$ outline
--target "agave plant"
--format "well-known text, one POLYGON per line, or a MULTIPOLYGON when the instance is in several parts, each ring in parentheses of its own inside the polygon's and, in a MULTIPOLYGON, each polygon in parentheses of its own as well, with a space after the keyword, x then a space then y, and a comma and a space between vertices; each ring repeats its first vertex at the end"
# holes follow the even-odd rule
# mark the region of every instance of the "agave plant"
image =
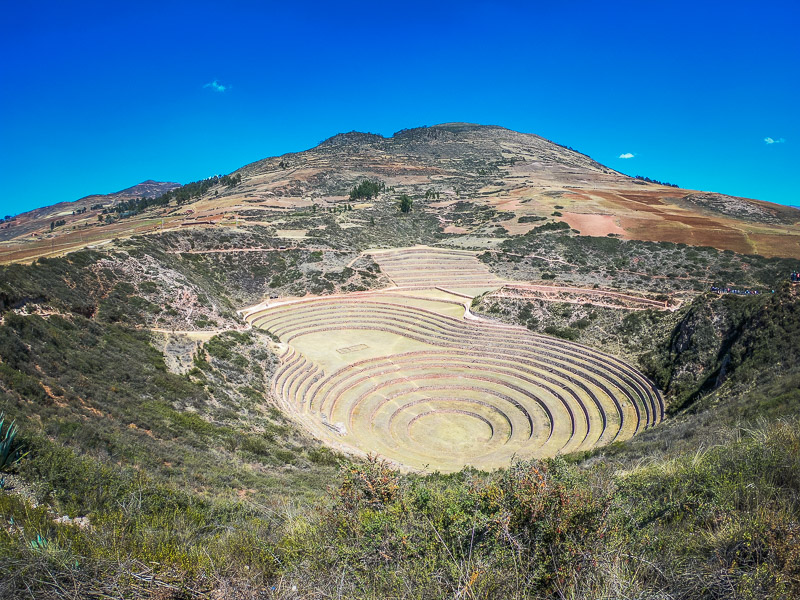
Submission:
POLYGON ((4 431, 4 426, 5 416, 4 412, 0 412, 0 472, 8 471, 22 459, 24 455, 19 448, 14 442, 18 428, 13 420, 4 431))
POLYGON ((48 546, 48 540, 40 534, 38 534, 36 539, 31 541, 30 544, 32 549, 42 551, 46 550, 48 546))

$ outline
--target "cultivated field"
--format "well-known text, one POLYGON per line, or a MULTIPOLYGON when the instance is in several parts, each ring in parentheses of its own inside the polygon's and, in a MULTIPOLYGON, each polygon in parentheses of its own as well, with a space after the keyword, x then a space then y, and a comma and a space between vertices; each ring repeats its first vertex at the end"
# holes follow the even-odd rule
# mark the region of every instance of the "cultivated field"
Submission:
POLYGON ((484 264, 476 260, 475 253, 462 250, 417 246, 408 248, 368 251, 391 281, 398 287, 413 289, 441 288, 475 293, 501 287, 505 282, 489 271, 484 264))
POLYGON ((371 254, 398 287, 381 291, 289 300, 255 307, 247 316, 248 321, 279 338, 284 352, 282 365, 273 379, 273 393, 284 408, 331 446, 358 453, 376 452, 407 468, 454 471, 468 465, 489 469, 505 466, 514 458, 529 458, 587 449, 629 437, 663 419, 663 401, 653 384, 631 367, 616 358, 567 341, 532 333, 525 329, 484 320, 469 314, 469 294, 499 287, 503 282, 492 275, 470 253, 418 247, 371 254))

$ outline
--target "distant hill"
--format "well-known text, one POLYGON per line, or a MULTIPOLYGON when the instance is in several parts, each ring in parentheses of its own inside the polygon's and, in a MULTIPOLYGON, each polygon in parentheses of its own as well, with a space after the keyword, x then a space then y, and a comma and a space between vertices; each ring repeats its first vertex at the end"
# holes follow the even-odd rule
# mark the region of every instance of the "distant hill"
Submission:
POLYGON ((346 201, 352 185, 363 178, 377 179, 395 190, 421 199, 429 189, 437 193, 437 202, 428 202, 426 206, 448 224, 445 205, 460 201, 509 213, 510 218, 503 225, 510 235, 524 233, 535 227, 539 218, 560 220, 587 235, 682 243, 734 250, 741 253, 800 257, 800 212, 796 208, 734 196, 684 189, 626 176, 577 151, 532 134, 520 133, 500 127, 458 123, 401 130, 390 137, 367 133, 353 132, 335 135, 307 151, 269 158, 247 165, 236 171, 243 179, 233 190, 213 190, 197 203, 196 210, 217 210, 222 207, 272 210, 277 207, 306 206, 315 203, 329 204, 346 201))
POLYGON ((154 198, 159 196, 175 188, 181 187, 181 184, 176 182, 160 182, 152 180, 151 179, 117 192, 106 194, 99 194, 91 195, 81 198, 76 202, 99 201, 104 200, 115 203, 124 200, 143 197, 154 198))
POLYGON ((103 209, 91 207, 101 204, 105 207, 112 206, 120 202, 143 197, 153 198, 161 195, 168 191, 182 186, 176 182, 158 182, 151 179, 130 187, 110 194, 93 194, 74 201, 62 202, 30 211, 17 215, 15 220, 0 224, 0 241, 7 241, 21 238, 25 238, 38 231, 44 231, 48 228, 51 221, 64 219, 69 224, 96 222, 98 213, 103 209), (77 213, 84 208, 85 212, 77 213))
POLYGON ((159 195, 179 184, 148 181, 114 194, 86 197, 75 203, 65 203, 23 214, 15 223, 0 226, 0 240, 25 243, 0 248, 0 260, 21 260, 56 252, 59 245, 51 238, 50 223, 54 218, 65 219, 68 226, 54 229, 52 236, 61 237, 61 252, 116 238, 180 225, 190 218, 197 225, 239 215, 249 222, 270 222, 276 213, 311 208, 334 209, 350 202, 350 189, 365 179, 373 179, 386 189, 382 196, 385 201, 405 193, 415 201, 415 211, 423 211, 439 222, 443 234, 468 236, 470 244, 478 237, 525 234, 544 222, 559 223, 583 235, 706 246, 765 256, 800 257, 800 211, 796 208, 750 199, 665 185, 643 177, 629 177, 573 149, 537 136, 500 127, 460 123, 400 130, 390 137, 362 132, 339 133, 309 150, 262 159, 234 171, 232 180, 202 182, 165 205, 147 206, 100 222, 96 213, 72 220, 72 211, 86 204, 112 205, 126 199, 159 195), (482 210, 503 214, 502 228, 487 229, 481 219, 472 218, 482 210))

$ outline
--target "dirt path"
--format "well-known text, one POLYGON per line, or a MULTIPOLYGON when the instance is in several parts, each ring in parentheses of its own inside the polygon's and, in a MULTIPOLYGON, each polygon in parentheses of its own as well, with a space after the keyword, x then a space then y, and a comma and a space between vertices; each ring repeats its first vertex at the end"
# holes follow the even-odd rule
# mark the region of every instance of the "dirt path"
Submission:
POLYGON ((239 328, 227 328, 212 330, 180 330, 165 328, 142 328, 157 333, 172 334, 185 336, 191 339, 196 339, 206 341, 212 337, 223 333, 232 331, 239 332, 247 331, 252 329, 252 325, 248 322, 245 327, 239 328))
MULTIPOLYGON (((212 254, 242 252, 283 252, 300 249, 312 251, 316 251, 332 253, 350 254, 352 251, 330 249, 322 248, 288 246, 281 248, 256 248, 252 247, 244 248, 213 249, 201 250, 171 250, 166 252, 170 254, 212 254)), ((358 259, 362 255, 358 255, 354 261, 358 259)))

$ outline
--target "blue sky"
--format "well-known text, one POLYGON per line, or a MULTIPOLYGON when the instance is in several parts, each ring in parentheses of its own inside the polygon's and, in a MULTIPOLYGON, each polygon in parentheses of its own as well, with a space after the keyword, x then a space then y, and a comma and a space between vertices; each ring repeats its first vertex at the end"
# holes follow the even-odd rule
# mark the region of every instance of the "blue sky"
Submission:
POLYGON ((162 2, 4 2, 0 31, 0 214, 11 214, 93 193, 109 193, 148 179, 187 182, 229 171, 263 157, 305 149, 338 132, 356 130, 390 135, 401 128, 455 121, 495 124, 540 135, 572 147, 628 174, 640 174, 688 187, 799 205, 800 139, 800 10, 791 2, 483 2, 365 3, 162 2))

